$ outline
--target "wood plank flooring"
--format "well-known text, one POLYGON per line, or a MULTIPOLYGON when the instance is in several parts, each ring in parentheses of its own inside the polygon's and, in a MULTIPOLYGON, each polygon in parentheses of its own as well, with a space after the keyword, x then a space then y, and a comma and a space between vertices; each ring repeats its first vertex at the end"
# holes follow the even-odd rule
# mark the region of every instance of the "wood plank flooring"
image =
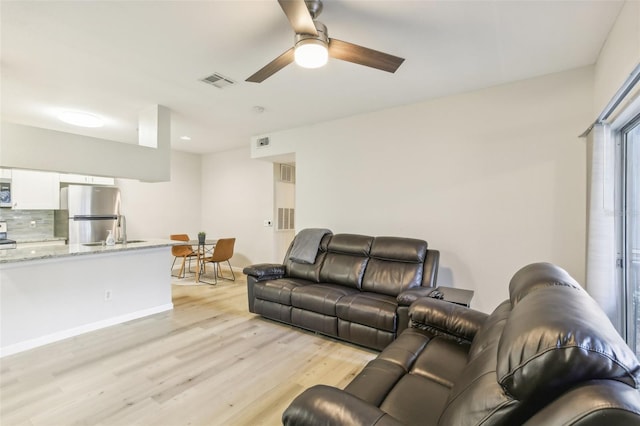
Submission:
MULTIPOLYGON (((20 425, 278 425, 283 411, 293 398, 309 386, 319 383, 343 387, 378 353, 261 318, 247 312, 246 278, 240 275, 235 283, 221 280, 217 286, 172 285, 174 310, 93 332, 1 359, 0 364, 0 422, 1 426, 20 425)), ((193 278, 175 281, 184 284, 193 278)))

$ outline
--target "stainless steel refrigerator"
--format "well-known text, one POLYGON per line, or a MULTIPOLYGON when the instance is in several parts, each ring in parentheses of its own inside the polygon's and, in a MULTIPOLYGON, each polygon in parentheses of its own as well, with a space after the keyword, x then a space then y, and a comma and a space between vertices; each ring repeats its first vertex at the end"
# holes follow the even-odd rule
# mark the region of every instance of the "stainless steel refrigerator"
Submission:
POLYGON ((116 239, 120 238, 117 232, 121 201, 119 188, 113 187, 104 187, 80 185, 71 185, 61 188, 60 199, 60 210, 56 210, 54 214, 55 224, 54 228, 56 236, 66 237, 69 244, 78 244, 105 241, 110 230, 116 239))

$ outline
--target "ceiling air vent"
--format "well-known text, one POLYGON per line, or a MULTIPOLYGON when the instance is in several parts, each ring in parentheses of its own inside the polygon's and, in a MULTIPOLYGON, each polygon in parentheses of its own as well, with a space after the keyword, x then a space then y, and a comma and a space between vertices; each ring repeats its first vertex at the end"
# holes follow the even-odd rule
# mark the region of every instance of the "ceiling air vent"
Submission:
POLYGON ((218 88, 223 88, 235 84, 234 81, 218 73, 215 73, 202 79, 201 81, 214 86, 218 88))
POLYGON ((270 143, 269 137, 260 137, 262 138, 258 138, 256 142, 256 147, 258 148, 262 148, 268 146, 270 143))

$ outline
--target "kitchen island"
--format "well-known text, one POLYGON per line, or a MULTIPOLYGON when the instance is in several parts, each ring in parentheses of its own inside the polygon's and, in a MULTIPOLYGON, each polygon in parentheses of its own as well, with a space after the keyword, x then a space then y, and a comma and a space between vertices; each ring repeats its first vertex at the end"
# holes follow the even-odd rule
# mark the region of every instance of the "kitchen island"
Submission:
POLYGON ((144 240, 111 246, 75 244, 19 248, 11 250, 0 250, 0 356, 5 356, 90 331, 172 309, 170 274, 168 269, 171 262, 171 247, 176 241, 164 240, 144 240))

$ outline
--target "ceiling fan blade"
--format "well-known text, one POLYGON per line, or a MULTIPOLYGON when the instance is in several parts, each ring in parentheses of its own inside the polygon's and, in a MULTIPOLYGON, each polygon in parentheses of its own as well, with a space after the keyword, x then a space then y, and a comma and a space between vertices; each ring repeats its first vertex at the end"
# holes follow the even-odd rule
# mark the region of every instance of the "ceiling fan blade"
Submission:
POLYGON ((279 3, 296 34, 308 34, 316 36, 318 35, 315 25, 304 0, 278 0, 279 3))
POLYGON ((364 47, 332 38, 329 43, 329 56, 338 59, 374 68, 393 73, 397 70, 404 60, 404 58, 402 58, 364 47))
POLYGON ((294 48, 291 48, 265 66, 244 81, 259 83, 265 80, 269 77, 283 68, 294 61, 294 48))

